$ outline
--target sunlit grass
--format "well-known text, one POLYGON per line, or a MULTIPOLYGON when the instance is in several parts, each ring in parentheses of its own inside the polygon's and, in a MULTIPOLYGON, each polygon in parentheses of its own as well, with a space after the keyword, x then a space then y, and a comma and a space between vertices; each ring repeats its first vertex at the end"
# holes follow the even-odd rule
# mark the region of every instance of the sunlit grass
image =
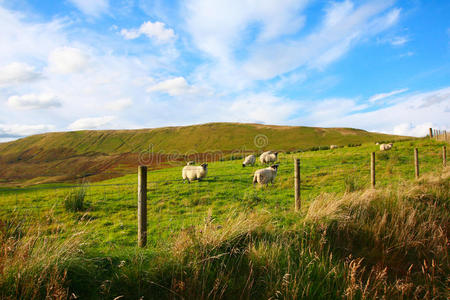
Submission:
MULTIPOLYGON (((306 213, 311 201, 324 192, 340 194, 369 187, 369 152, 377 151, 377 187, 395 184, 405 179, 414 180, 413 147, 419 147, 422 174, 441 170, 441 144, 427 140, 419 140, 397 143, 390 152, 380 152, 375 144, 366 144, 360 147, 350 147, 336 149, 285 154, 280 154, 280 168, 274 185, 267 187, 254 187, 251 183, 252 173, 261 166, 242 168, 240 160, 225 161, 210 163, 208 177, 203 181, 184 185, 181 180, 181 172, 182 166, 152 171, 148 175, 149 247, 156 247, 172 235, 182 229, 197 224, 203 219, 206 212, 211 209, 213 215, 220 220, 225 213, 234 210, 241 211, 249 207, 266 210, 279 220, 279 224, 284 226, 292 223, 293 213, 293 157, 299 157, 301 161, 301 181, 302 215, 306 213)), ((131 174, 126 176, 105 181, 86 186, 84 204, 89 209, 85 212, 67 212, 64 208, 64 201, 71 192, 71 188, 55 188, 55 185, 38 186, 22 190, 13 190, 1 189, 0 200, 1 204, 0 215, 6 216, 13 211, 26 215, 40 216, 50 209, 64 222, 76 226, 80 215, 91 220, 91 225, 99 239, 98 247, 105 251, 126 247, 135 248, 137 231, 136 221, 137 201, 136 197, 137 185, 137 174, 131 174)))

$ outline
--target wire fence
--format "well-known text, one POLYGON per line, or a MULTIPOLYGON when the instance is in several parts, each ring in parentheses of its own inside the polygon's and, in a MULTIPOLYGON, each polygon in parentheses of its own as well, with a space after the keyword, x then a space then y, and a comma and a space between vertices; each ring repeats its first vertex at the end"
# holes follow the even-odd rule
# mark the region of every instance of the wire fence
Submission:
MULTIPOLYGON (((252 185, 252 178, 255 170, 262 167, 258 164, 252 167, 237 169, 233 163, 241 165, 241 161, 216 162, 209 167, 207 177, 202 181, 189 184, 183 182, 181 175, 182 166, 149 171, 147 180, 149 209, 156 213, 166 213, 170 216, 175 211, 170 207, 176 207, 176 215, 182 214, 188 219, 197 215, 196 211, 211 205, 220 211, 221 205, 230 202, 239 203, 256 201, 270 209, 292 209, 293 189, 293 157, 300 157, 301 189, 302 199, 312 198, 322 192, 341 192, 370 187, 370 159, 368 153, 336 154, 331 152, 326 157, 315 157, 304 153, 280 156, 277 177, 274 184, 265 189, 255 189, 252 185), (255 190, 259 195, 255 196, 255 190)), ((132 173, 118 179, 112 179, 102 183, 89 183, 88 176, 81 177, 83 184, 57 184, 20 188, 0 188, 0 214, 35 214, 47 210, 63 210, 63 204, 69 193, 83 186, 86 190, 85 199, 89 209, 95 210, 105 207, 115 212, 123 210, 137 210, 137 173, 132 173)), ((414 178, 414 155, 406 155, 392 151, 390 152, 377 152, 377 184, 382 185, 401 180, 414 178)), ((420 151, 420 168, 422 173, 438 170, 442 165, 442 153, 435 147, 422 147, 420 151)))

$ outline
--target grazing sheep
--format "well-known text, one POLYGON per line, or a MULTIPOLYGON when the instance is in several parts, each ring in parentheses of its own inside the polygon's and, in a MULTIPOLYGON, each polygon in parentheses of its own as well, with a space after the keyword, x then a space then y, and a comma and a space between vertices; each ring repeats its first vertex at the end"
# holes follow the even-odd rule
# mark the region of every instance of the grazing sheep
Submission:
POLYGON ((381 143, 377 142, 376 141, 376 145, 379 145, 381 143))
POLYGON ((206 163, 201 164, 203 165, 198 166, 194 166, 188 165, 190 166, 185 166, 182 171, 183 182, 183 184, 187 178, 188 183, 196 179, 200 181, 202 178, 206 177, 207 173, 207 168, 208 164, 206 163))
POLYGON ((380 147, 380 151, 386 151, 391 149, 393 145, 394 144, 391 143, 387 144, 381 144, 380 147))
POLYGON ((188 161, 186 165, 188 166, 193 165, 195 165, 195 161, 189 161, 189 163, 188 161))
POLYGON ((277 161, 277 158, 278 152, 266 151, 260 155, 260 160, 261 164, 265 164, 272 163, 277 161))
POLYGON ((330 145, 330 149, 336 149, 339 147, 336 145, 330 145))
POLYGON ((277 173, 278 164, 276 164, 269 167, 255 171, 253 179, 253 184, 260 183, 258 184, 264 185, 262 184, 268 185, 269 182, 273 183, 277 173))
POLYGON ((242 165, 244 167, 248 165, 252 165, 252 166, 254 165, 256 160, 255 155, 250 155, 246 157, 245 157, 244 161, 242 165))

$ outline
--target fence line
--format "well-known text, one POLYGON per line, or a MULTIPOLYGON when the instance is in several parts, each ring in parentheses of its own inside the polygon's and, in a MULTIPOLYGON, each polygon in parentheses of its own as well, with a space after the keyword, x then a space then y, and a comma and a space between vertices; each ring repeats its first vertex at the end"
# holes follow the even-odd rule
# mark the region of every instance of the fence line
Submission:
POLYGON ((429 137, 432 138, 433 138, 438 141, 450 142, 450 133, 448 134, 446 130, 441 130, 429 128, 429 137))
MULTIPOLYGON (((301 164, 301 168, 306 171, 317 171, 321 170, 325 168, 336 168, 342 165, 351 165, 355 167, 360 167, 363 165, 367 165, 369 162, 364 159, 360 163, 354 162, 340 162, 333 164, 314 164, 304 163, 304 159, 301 164)), ((0 191, 6 192, 21 191, 45 190, 52 189, 65 189, 76 188, 80 187, 80 183, 75 185, 61 185, 57 186, 53 185, 45 186, 35 186, 20 188, 0 188, 0 191)), ((136 185, 135 181, 130 183, 119 183, 99 184, 83 183, 88 187, 97 187, 120 186, 131 186, 136 185)), ((246 176, 251 177, 253 174, 253 169, 252 172, 226 174, 214 175, 214 178, 221 177, 239 177, 246 176)), ((181 177, 177 179, 167 179, 152 181, 148 181, 148 183, 155 183, 178 182, 182 181, 181 177)), ((208 168, 208 171, 221 170, 228 169, 228 166, 222 167, 208 168)), ((181 170, 176 170, 164 171, 167 173, 179 174, 181 170)), ((285 170, 278 171, 278 174, 286 174, 290 171, 283 169, 285 170)), ((444 162, 446 159, 446 150, 443 150, 442 158, 444 162)), ((152 174, 157 174, 162 172, 159 170, 157 171, 152 171, 151 170, 152 174)), ((124 174, 127 175, 136 175, 136 173, 124 174)), ((211 178, 211 172, 209 172, 209 178, 211 178)), ((411 157, 405 157, 409 160, 411 157)))
MULTIPOLYGON (((299 172, 302 168, 302 177, 306 178, 305 184, 298 188, 300 200, 300 190, 312 190, 312 186, 307 184, 314 178, 324 178, 324 180, 319 179, 319 184, 327 183, 329 179, 333 181, 355 177, 355 172, 360 174, 358 177, 372 178, 371 172, 371 161, 368 156, 364 156, 360 154, 346 155, 332 156, 331 158, 336 160, 336 164, 319 164, 322 162, 329 161, 329 158, 323 158, 317 159, 313 158, 309 161, 304 157, 299 165, 299 172), (340 160, 351 157, 356 160, 351 162, 340 162, 340 160), (322 175, 324 169, 328 171, 322 175), (344 165, 348 168, 339 168, 344 165)), ((60 190, 77 188, 81 185, 64 185, 60 186, 47 186, 24 188, 16 188, 0 189, 0 192, 36 192, 34 195, 27 195, 26 200, 17 201, 17 193, 14 206, 14 194, 7 203, 11 203, 11 208, 6 208, 5 205, 0 206, 0 211, 6 211, 11 212, 15 209, 28 210, 28 214, 33 209, 56 207, 61 203, 65 196, 62 192, 55 192, 56 201, 44 203, 40 203, 39 198, 45 198, 37 193, 42 190, 60 190), (35 201, 40 204, 37 207, 35 201)), ((95 198, 102 191, 95 191, 89 192, 87 197, 95 200, 92 204, 100 204, 106 201, 119 200, 126 200, 126 206, 131 207, 136 207, 136 193, 134 189, 138 183, 131 182, 130 183, 84 184, 88 188, 127 187, 120 193, 103 189, 103 199, 95 198)), ((175 170, 163 170, 168 174, 172 173, 180 178, 172 179, 153 180, 152 176, 147 179, 146 183, 151 185, 149 189, 150 195, 159 190, 160 188, 159 184, 174 182, 182 183, 180 167, 175 170)), ((429 169, 430 163, 435 164, 437 157, 442 156, 442 164, 444 167, 446 163, 446 146, 442 147, 442 155, 434 150, 432 153, 421 154, 421 161, 429 169)), ((217 180, 221 178, 235 178, 244 179, 249 181, 254 172, 248 172, 257 168, 242 169, 243 173, 236 173, 215 175, 210 172, 208 177, 217 180)), ((403 156, 397 156, 398 161, 401 165, 410 164, 412 170, 416 171, 416 167, 412 164, 414 156, 403 156)), ((211 193, 214 189, 209 185, 193 185, 197 188, 196 193, 200 194, 204 192, 211 193)), ((288 175, 293 173, 292 167, 290 167, 279 170, 278 175, 288 175)), ((229 168, 228 166, 217 166, 208 170, 225 170, 229 168)), ((181 190, 185 193, 192 190, 192 186, 187 185, 181 190)), ((162 173, 161 170, 149 171, 153 174, 162 173)), ((293 199, 297 195, 294 182, 293 199)), ((163 196, 168 190, 163 188, 160 195, 163 196)), ((382 161, 379 160, 378 163, 387 164, 388 160, 382 161)), ((151 196, 152 202, 159 198, 151 196)), ((240 191, 236 189, 235 194, 239 195, 240 191)), ((377 155, 385 155, 380 152, 377 155)), ((287 164, 281 163, 286 166, 290 166, 287 164)), ((296 180, 295 173, 293 178, 296 180)), ((300 209, 300 202, 298 206, 300 209)))

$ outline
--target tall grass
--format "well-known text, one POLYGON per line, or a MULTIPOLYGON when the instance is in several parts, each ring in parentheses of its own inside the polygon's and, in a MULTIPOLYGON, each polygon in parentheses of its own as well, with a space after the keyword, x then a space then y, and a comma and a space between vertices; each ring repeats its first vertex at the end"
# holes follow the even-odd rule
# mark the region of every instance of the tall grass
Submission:
POLYGON ((448 275, 450 271, 448 253, 448 239, 450 219, 449 206, 449 173, 448 168, 442 176, 432 176, 423 179, 417 184, 405 184, 397 189, 371 190, 348 194, 339 198, 328 195, 319 196, 310 206, 306 218, 306 222, 319 223, 325 221, 322 232, 333 254, 348 258, 347 268, 349 285, 345 294, 350 298, 362 298, 385 297, 389 299, 409 298, 444 299, 448 294, 448 275))
POLYGON ((245 212, 232 214, 223 222, 216 224, 214 216, 209 215, 203 224, 185 229, 175 236, 171 244, 150 258, 142 253, 131 257, 124 267, 117 271, 108 288, 108 296, 113 297, 124 295, 133 298, 143 297, 153 299, 393 299, 446 299, 448 295, 449 260, 447 247, 450 220, 449 207, 449 184, 450 172, 446 171, 443 175, 425 178, 417 182, 379 190, 358 191, 338 196, 331 194, 322 194, 312 202, 303 221, 291 228, 283 228, 268 213, 250 208, 245 212))
POLYGON ((0 221, 0 299, 68 299, 70 295, 67 278, 67 266, 75 261, 80 253, 83 240, 83 232, 64 232, 66 228, 56 227, 52 232, 45 232, 39 223, 39 219, 27 224, 21 217, 14 215, 8 219, 0 221))
MULTIPOLYGON (((0 298, 67 298, 74 293, 82 298, 111 299, 118 297, 131 299, 264 299, 448 299, 449 283, 447 278, 449 273, 448 240, 450 219, 449 202, 450 169, 446 169, 443 173, 416 181, 382 189, 348 192, 343 195, 323 194, 314 199, 302 215, 285 212, 295 223, 291 226, 279 223, 269 212, 249 206, 244 212, 233 212, 219 223, 211 210, 203 223, 173 234, 169 243, 161 243, 158 247, 109 257, 106 253, 82 252, 82 236, 65 233, 63 238, 59 229, 49 235, 42 235, 38 229, 26 229, 19 221, 10 223, 2 232, 0 266, 0 298)), ((254 199, 255 195, 249 194, 248 199, 254 199)))

